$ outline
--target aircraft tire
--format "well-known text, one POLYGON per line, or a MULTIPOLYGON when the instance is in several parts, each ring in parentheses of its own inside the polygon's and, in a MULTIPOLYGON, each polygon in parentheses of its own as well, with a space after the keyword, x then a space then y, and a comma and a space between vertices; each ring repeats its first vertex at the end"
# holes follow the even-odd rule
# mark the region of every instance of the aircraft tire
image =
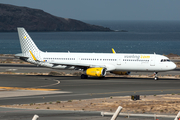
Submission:
POLYGON ((83 73, 81 76, 81 79, 84 79, 85 77, 83 73))
POLYGON ((158 80, 158 77, 155 77, 154 79, 155 81, 158 80))
POLYGON ((81 79, 87 79, 88 77, 88 75, 82 74, 81 77, 81 79))
POLYGON ((89 78, 88 77, 88 75, 85 75, 85 79, 89 78))

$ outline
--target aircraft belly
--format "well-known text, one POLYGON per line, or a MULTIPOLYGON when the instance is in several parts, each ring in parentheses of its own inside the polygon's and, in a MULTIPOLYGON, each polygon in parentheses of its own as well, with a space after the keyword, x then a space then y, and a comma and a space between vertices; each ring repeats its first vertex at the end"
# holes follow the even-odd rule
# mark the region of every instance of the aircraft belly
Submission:
POLYGON ((117 67, 116 70, 130 71, 149 71, 153 70, 153 72, 155 67, 154 66, 152 67, 149 66, 149 64, 143 64, 139 63, 141 64, 122 64, 122 65, 117 67))

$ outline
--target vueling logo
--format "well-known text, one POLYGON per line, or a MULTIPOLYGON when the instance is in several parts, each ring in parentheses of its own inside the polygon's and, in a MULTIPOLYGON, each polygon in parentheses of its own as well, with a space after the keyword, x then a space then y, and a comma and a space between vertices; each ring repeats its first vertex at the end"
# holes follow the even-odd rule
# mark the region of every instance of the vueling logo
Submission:
POLYGON ((140 58, 145 59, 149 59, 151 57, 149 56, 144 56, 142 54, 140 58))
POLYGON ((28 37, 24 36, 24 40, 25 39, 28 37))

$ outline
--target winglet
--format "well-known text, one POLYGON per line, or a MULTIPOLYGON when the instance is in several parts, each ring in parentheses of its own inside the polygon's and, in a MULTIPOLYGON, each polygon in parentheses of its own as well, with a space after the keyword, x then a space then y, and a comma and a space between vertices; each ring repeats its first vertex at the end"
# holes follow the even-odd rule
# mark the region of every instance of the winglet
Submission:
POLYGON ((115 50, 112 48, 113 55, 114 54, 116 54, 115 50))
POLYGON ((31 51, 29 51, 32 57, 36 62, 37 60, 34 55, 33 55, 31 51))

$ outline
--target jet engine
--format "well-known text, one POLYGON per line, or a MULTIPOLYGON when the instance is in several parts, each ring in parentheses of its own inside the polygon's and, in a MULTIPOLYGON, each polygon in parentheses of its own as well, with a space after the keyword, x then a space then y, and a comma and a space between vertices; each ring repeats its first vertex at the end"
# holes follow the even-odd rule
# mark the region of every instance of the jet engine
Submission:
POLYGON ((110 73, 116 74, 119 75, 128 75, 132 72, 126 71, 111 71, 110 73))
POLYGON ((89 68, 85 71, 86 75, 97 77, 104 77, 106 74, 106 68, 102 68, 98 67, 96 68, 89 68))

